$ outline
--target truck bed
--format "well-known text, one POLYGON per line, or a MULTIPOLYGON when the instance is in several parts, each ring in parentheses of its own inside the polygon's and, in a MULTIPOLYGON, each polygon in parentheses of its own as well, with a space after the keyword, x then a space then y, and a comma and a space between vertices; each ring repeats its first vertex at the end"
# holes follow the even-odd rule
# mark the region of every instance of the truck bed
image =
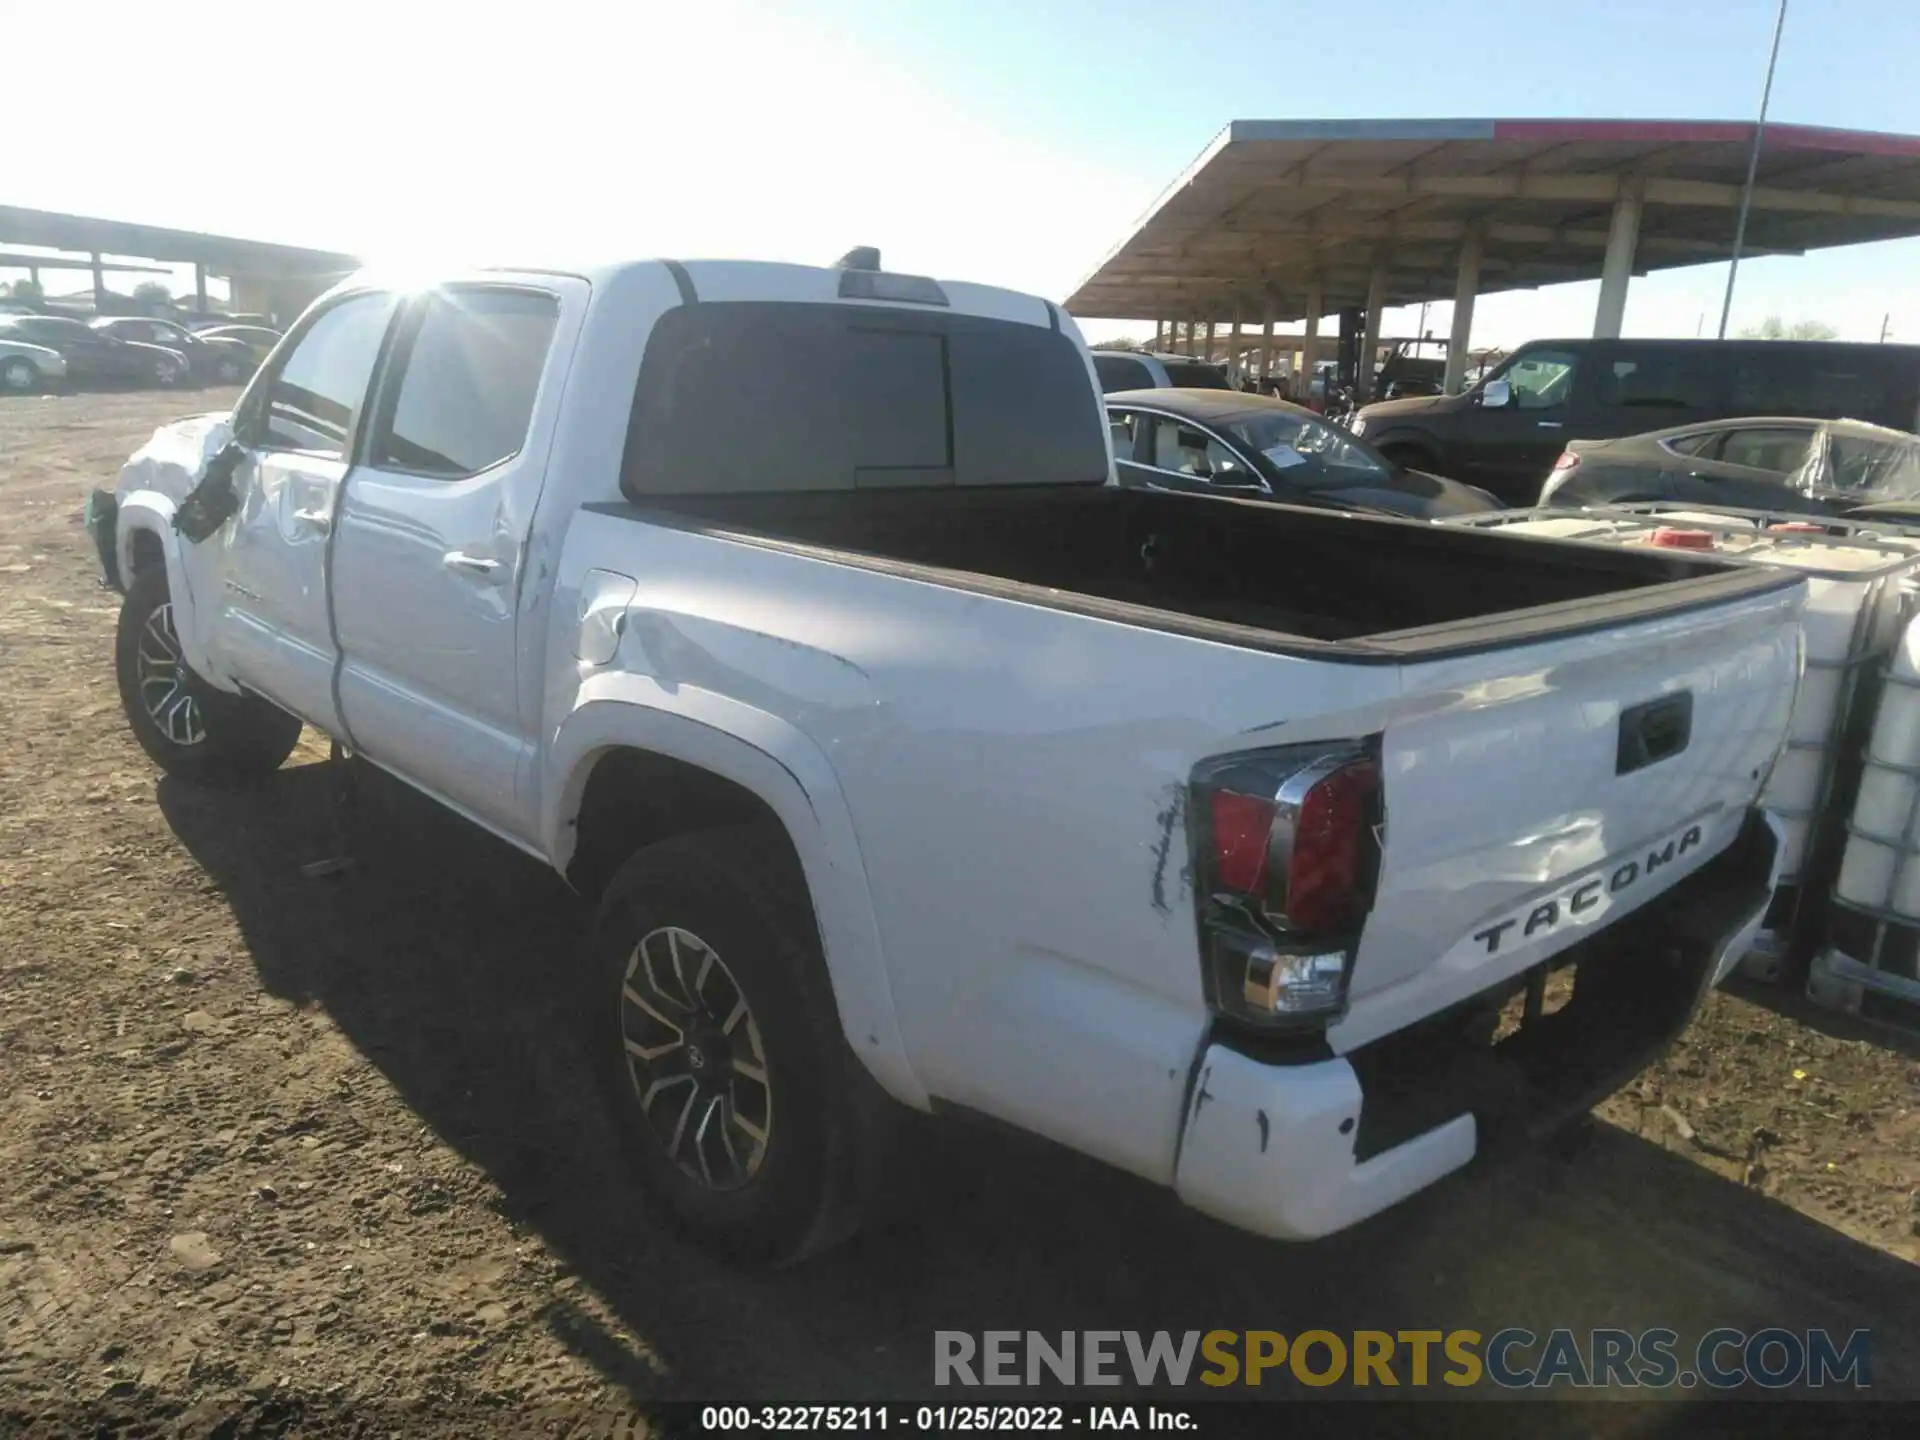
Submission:
POLYGON ((1632 551, 1512 538, 1474 530, 1244 501, 1201 499, 1110 487, 1065 486, 672 497, 642 507, 626 503, 589 507, 750 543, 795 548, 817 556, 1255 648, 1396 660, 1496 647, 1547 634, 1571 633, 1789 586, 1794 580, 1687 554, 1632 551))

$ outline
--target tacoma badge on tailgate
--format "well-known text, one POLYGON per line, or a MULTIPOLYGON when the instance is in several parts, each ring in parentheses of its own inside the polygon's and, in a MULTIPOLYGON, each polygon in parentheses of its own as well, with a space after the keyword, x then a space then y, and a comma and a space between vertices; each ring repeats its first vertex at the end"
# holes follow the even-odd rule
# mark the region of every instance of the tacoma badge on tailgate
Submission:
POLYGON ((1529 939, 1540 933, 1553 933, 1570 924, 1577 924, 1604 899, 1627 890, 1704 843, 1706 820, 1698 820, 1665 837, 1664 841, 1618 859, 1618 863, 1592 872, 1585 878, 1496 923, 1474 932, 1471 938, 1489 955, 1497 953, 1508 932, 1523 926, 1519 938, 1529 939))

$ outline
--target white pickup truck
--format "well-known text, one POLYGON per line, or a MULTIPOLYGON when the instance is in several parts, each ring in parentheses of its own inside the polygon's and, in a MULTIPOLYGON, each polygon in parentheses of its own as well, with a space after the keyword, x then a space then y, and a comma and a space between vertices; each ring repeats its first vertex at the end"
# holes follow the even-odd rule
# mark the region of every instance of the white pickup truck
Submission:
POLYGON ((1638 552, 1116 488, 1095 370, 1072 321, 1041 298, 887 272, 859 251, 836 268, 654 260, 575 270, 474 271, 405 290, 364 274, 316 301, 226 414, 162 428, 88 511, 109 581, 124 589, 117 674, 134 735, 167 771, 213 783, 264 779, 307 724, 561 872, 598 903, 588 1044, 647 1193, 679 1228, 732 1255, 789 1260, 851 1231, 894 1103, 984 1111, 1171 1187, 1192 1206, 1271 1237, 1323 1236, 1413 1194, 1506 1135, 1530 1136, 1579 1113, 1665 1048, 1759 924, 1775 872, 1776 830, 1752 805, 1781 750, 1800 665, 1800 579, 1678 552, 1638 552), (1540 1003, 1547 973, 1576 967, 1564 1008, 1540 1003))

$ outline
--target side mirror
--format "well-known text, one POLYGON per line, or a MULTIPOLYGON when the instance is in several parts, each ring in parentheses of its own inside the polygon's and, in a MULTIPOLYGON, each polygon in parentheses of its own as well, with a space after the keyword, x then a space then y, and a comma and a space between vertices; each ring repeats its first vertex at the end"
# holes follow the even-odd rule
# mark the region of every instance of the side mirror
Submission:
POLYGON ((1504 379, 1494 379, 1486 383, 1479 392, 1478 403, 1485 408, 1503 408, 1509 405, 1513 399, 1510 383, 1504 379))

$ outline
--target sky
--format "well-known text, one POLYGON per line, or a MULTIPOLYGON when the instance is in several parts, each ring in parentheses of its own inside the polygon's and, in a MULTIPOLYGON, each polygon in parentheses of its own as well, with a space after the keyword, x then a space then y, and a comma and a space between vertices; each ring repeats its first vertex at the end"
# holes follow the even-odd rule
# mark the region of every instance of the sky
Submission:
MULTIPOLYGON (((1206 0, 543 0, 538 4, 310 0, 298 6, 206 0, 100 0, 81 11, 36 0, 0 0, 9 108, 45 118, 0 170, 0 202, 344 250, 378 261, 567 263, 620 256, 733 256, 829 263, 854 244, 879 245, 887 268, 995 283, 1063 299, 1232 118, 1555 117, 1750 118, 1757 108, 1777 0, 1418 0, 1372 0, 1362 11, 1323 2, 1206 0), (84 65, 89 99, 76 105, 71 64, 84 65)), ((1769 118, 1787 122, 1920 134, 1920 0, 1791 0, 1769 118)), ((1920 240, 1742 263, 1732 319, 1736 329, 1772 315, 1829 322, 1846 338, 1920 340, 1920 240)), ((1624 323, 1628 336, 1713 334, 1727 267, 1719 264, 1635 278, 1624 323)), ((1483 297, 1475 310, 1475 346, 1591 330, 1597 283, 1483 297)), ((1146 333, 1142 326, 1090 321, 1089 338, 1146 333)), ((1451 307, 1436 304, 1426 324, 1445 335, 1451 307)), ((1385 329, 1405 333, 1415 317, 1399 312, 1385 329)), ((86 283, 48 273, 52 291, 86 283)))

